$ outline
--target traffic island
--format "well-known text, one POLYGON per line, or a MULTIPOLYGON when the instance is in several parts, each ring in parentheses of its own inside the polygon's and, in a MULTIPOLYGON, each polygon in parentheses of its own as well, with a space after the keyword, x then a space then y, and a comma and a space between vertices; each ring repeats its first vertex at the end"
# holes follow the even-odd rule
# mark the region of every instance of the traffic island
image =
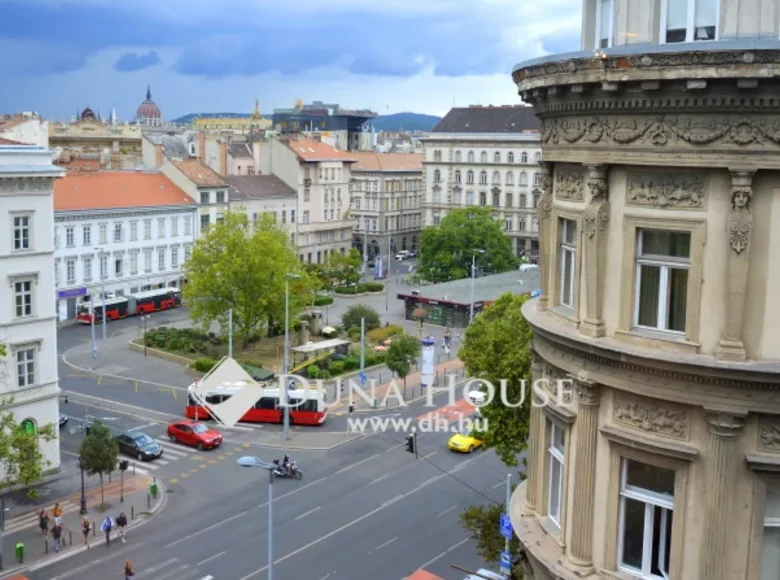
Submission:
POLYGON ((329 431, 327 432, 319 431, 317 427, 312 427, 305 431, 291 431, 287 440, 282 432, 268 432, 258 431, 248 439, 244 439, 246 443, 255 446, 273 448, 280 448, 292 450, 321 451, 328 451, 357 440, 362 439, 365 435, 358 433, 353 433, 329 431))

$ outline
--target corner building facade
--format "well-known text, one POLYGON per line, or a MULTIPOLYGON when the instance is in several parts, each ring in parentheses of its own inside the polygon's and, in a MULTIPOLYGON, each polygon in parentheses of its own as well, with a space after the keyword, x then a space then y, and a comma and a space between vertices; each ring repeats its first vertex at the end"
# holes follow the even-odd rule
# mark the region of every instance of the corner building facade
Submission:
POLYGON ((527 480, 513 495, 510 515, 525 552, 526 579, 777 580, 780 576, 780 267, 780 96, 780 0, 584 0, 582 52, 533 60, 517 66, 512 76, 524 101, 532 104, 541 121, 543 190, 538 209, 542 295, 523 308, 534 331, 533 378, 570 379, 573 387, 563 407, 552 403, 532 409, 527 480))

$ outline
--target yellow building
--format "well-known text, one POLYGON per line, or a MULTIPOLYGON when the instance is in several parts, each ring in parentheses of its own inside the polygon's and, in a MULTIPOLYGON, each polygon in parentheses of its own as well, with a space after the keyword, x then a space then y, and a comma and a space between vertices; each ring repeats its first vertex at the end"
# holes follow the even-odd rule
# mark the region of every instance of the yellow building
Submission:
POLYGON ((251 116, 238 118, 208 117, 202 117, 194 119, 193 124, 193 128, 201 130, 211 130, 230 131, 243 133, 247 133, 253 130, 265 131, 271 128, 272 124, 270 120, 263 117, 259 111, 259 101, 256 100, 254 111, 251 116))

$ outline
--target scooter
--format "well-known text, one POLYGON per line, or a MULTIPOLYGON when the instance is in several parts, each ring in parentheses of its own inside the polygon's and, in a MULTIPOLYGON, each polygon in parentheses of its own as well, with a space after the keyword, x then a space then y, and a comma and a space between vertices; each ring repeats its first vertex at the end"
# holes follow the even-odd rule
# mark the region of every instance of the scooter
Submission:
POLYGON ((303 474, 301 470, 297 468, 296 464, 293 460, 289 465, 287 469, 277 464, 277 468, 274 471, 275 476, 282 478, 290 478, 298 480, 302 480, 303 474))

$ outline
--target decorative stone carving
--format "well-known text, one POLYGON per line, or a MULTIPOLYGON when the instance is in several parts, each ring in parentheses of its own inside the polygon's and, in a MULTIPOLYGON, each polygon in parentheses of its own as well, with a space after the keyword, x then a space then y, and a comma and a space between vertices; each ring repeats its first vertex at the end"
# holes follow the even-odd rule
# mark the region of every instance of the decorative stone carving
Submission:
POLYGON ((624 399, 615 402, 613 416, 615 422, 624 424, 636 429, 660 435, 677 438, 687 438, 689 418, 687 412, 667 405, 648 400, 632 400, 624 399))
POLYGON ((598 386, 593 384, 589 384, 581 381, 576 381, 576 390, 579 404, 586 406, 595 406, 600 404, 600 390, 598 386))
POLYGON ((707 192, 707 180, 704 175, 690 174, 674 174, 648 173, 646 174, 630 174, 628 182, 628 204, 640 206, 650 206, 658 208, 687 209, 705 209, 705 203, 707 192))
POLYGON ((582 172, 576 171, 557 171, 555 175, 555 197, 562 200, 583 201, 583 176, 582 172))
POLYGON ((765 450, 780 453, 780 420, 774 418, 762 417, 759 426, 759 448, 765 450))
POLYGON ((596 211, 587 211, 583 217, 583 230, 588 238, 593 238, 597 230, 600 232, 605 232, 609 222, 609 214, 605 212, 600 213, 596 211))
POLYGON ((44 193, 51 192, 53 186, 52 179, 48 178, 13 178, 11 179, 0 179, 0 192, 7 193, 44 193))
POLYGON ((592 198, 583 215, 583 231, 585 235, 583 247, 584 253, 584 265, 582 277, 586 289, 585 316, 580 327, 581 333, 594 338, 604 336, 605 332, 603 317, 603 299, 606 276, 607 240, 607 232, 610 216, 610 208, 607 175, 607 166, 602 164, 592 164, 587 166, 587 184, 592 198))
POLYGON ((711 432, 719 436, 732 437, 737 435, 744 425, 744 417, 718 412, 709 412, 707 415, 707 420, 711 432))
POLYGON ((541 293, 538 304, 539 310, 546 310, 548 303, 549 267, 551 245, 550 232, 550 220, 553 198, 553 164, 546 162, 540 162, 540 168, 542 187, 542 195, 538 204, 539 250, 539 259, 541 286, 541 293))
POLYGON ((732 250, 739 254, 746 250, 748 246, 750 234, 752 227, 752 214, 751 210, 752 188, 743 186, 737 186, 732 188, 731 201, 731 212, 728 221, 729 242, 732 250))

